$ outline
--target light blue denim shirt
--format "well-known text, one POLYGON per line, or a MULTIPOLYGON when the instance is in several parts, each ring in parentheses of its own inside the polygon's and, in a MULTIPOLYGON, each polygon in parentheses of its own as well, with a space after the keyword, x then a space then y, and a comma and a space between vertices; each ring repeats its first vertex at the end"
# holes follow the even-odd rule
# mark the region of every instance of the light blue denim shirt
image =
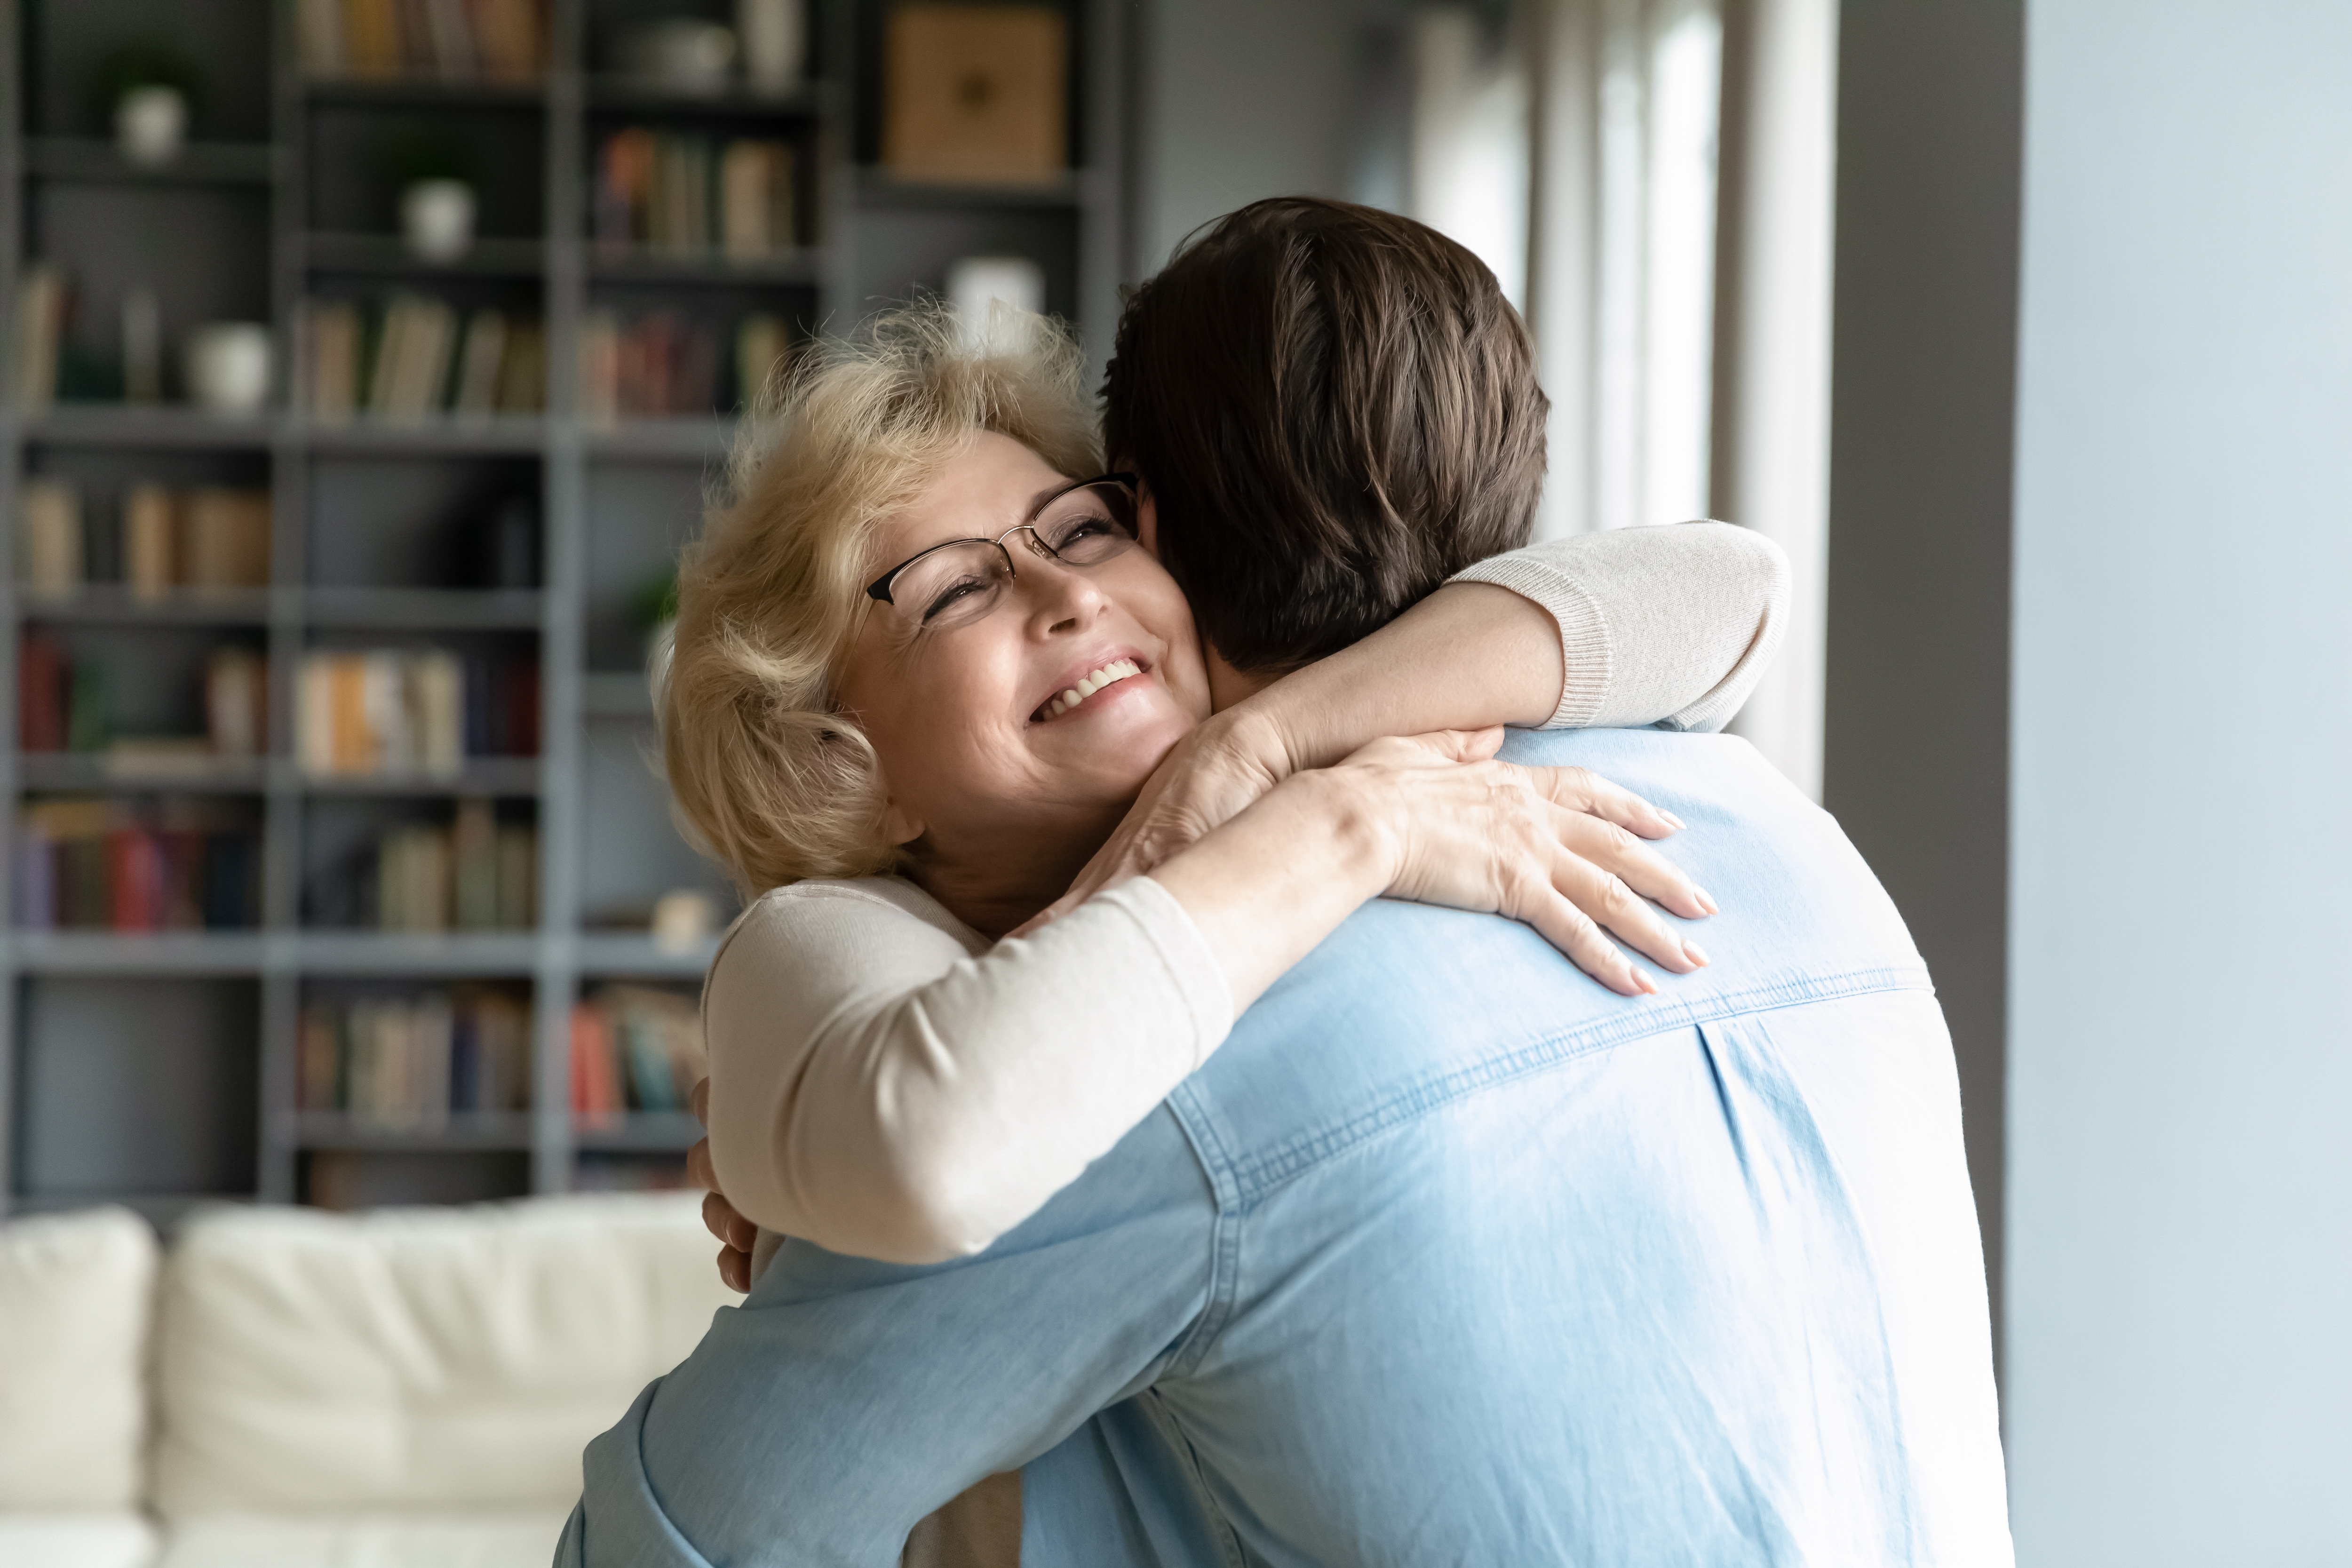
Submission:
POLYGON ((878 1264, 789 1243, 750 1297, 585 1454, 585 1494, 558 1552, 563 1564, 895 1563, 910 1526, 983 1475, 1025 1465, 1024 1563, 2007 1563, 2010 1559, 1983 1277, 1949 1044, 1924 969, 1894 909, 1839 830, 1738 739, 1634 731, 1514 737, 1515 760, 1590 765, 1685 818, 1668 850, 1723 907, 1705 929, 1712 966, 1640 1000, 1614 997, 1521 925, 1385 900, 1363 909, 1252 1007, 1217 1055, 1083 1177, 983 1255, 929 1268, 878 1264))

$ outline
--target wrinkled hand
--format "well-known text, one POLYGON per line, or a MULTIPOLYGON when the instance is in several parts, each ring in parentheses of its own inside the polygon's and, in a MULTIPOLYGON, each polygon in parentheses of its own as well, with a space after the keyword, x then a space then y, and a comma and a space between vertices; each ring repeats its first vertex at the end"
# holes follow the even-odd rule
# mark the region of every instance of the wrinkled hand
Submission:
POLYGON ((1389 835, 1394 871, 1389 896, 1508 916, 1533 926, 1588 974, 1622 994, 1654 994, 1657 985, 1602 933, 1606 931, 1674 973, 1687 973, 1706 963, 1706 955, 1662 920, 1646 898, 1689 920, 1717 912, 1705 890, 1635 837, 1663 837, 1682 825, 1676 819, 1582 768, 1523 767, 1493 760, 1503 732, 1493 729, 1381 740, 1357 751, 1331 771, 1346 786, 1362 790, 1371 823, 1389 835))
MULTIPOLYGON (((747 1293, 751 1286, 751 1250, 758 1236, 757 1226, 735 1209, 719 1190, 707 1137, 692 1146, 688 1153, 688 1179, 690 1184, 707 1190, 701 1211, 705 1225, 722 1244, 716 1258, 721 1280, 731 1289, 747 1293)), ((707 1078, 697 1082, 691 1096, 691 1108, 698 1121, 708 1127, 709 1081, 707 1078)))
POLYGON ((1214 718, 1194 728, 1162 761, 1109 839, 1084 867, 1065 895, 1009 934, 1021 937, 1070 911, 1105 888, 1149 872, 1246 808, 1291 773, 1291 762, 1266 731, 1214 718))

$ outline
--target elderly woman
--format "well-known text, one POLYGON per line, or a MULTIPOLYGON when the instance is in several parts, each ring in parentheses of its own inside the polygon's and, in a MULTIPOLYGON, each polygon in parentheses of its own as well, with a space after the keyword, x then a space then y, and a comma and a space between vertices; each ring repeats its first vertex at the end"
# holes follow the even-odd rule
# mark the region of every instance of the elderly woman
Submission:
POLYGON ((1622 724, 1657 721, 1750 679, 1780 579, 1770 548, 1724 527, 1637 531, 1521 552, 1484 573, 1512 583, 1451 585, 1363 644, 1270 686, 1219 721, 1214 747, 1186 740, 1212 713, 1207 668, 1186 602, 1154 559, 1153 508, 1129 476, 1104 473, 1072 343, 1048 323, 970 347, 939 312, 915 310, 804 362, 686 563, 663 710, 667 770, 684 819, 751 898, 707 981, 712 1158, 727 1197, 760 1226, 846 1253, 919 1264, 978 1251, 1037 1209, 1219 1047, 1235 1016, 1365 900, 1387 894, 1524 919, 1601 981, 1631 994, 1654 985, 1595 923, 1667 970, 1686 973, 1705 958, 1630 887, 1687 920, 1710 912, 1705 894, 1631 835, 1664 837, 1675 824, 1580 770, 1521 769, 1490 760, 1498 731, 1384 738, 1453 725, 1549 721, 1566 679, 1601 687, 1587 708, 1622 724), (1017 936, 1097 856, 1172 750, 1181 764, 1154 785, 1194 805, 1192 827, 1110 862, 1148 866, 1017 936), (1617 646, 1606 669, 1577 668, 1561 607, 1594 598, 1655 647, 1617 646), (1629 553, 1698 551, 1719 594, 1690 594, 1666 573, 1626 569, 1629 553), (1717 651, 1676 680, 1690 647, 1717 651))

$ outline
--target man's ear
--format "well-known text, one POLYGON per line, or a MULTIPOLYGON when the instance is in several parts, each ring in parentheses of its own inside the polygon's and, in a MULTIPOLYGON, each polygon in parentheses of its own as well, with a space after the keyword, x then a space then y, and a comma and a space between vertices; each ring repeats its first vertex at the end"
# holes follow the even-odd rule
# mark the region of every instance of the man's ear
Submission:
POLYGON ((893 797, 886 800, 883 827, 888 841, 894 845, 903 847, 921 837, 925 830, 923 824, 912 816, 893 797))
POLYGON ((1137 510, 1138 542, 1157 559, 1160 554, 1158 541, 1156 500, 1148 486, 1139 479, 1137 510))

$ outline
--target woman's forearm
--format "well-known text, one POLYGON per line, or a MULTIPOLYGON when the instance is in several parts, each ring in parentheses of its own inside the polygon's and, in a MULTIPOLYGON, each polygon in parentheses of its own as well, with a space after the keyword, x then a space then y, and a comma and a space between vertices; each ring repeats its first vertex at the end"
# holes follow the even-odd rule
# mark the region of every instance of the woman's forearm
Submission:
POLYGON ((1489 725, 1719 728, 1743 700, 1772 655, 1784 619, 1789 580, 1783 554, 1766 538, 1727 524, 1696 523, 1582 535, 1512 552, 1472 568, 1364 641, 1273 683, 1220 716, 1220 730, 1254 745, 1279 748, 1275 773, 1323 766, 1378 736, 1489 725))
POLYGON ((1216 830, 1155 868, 1150 875, 1182 906, 1223 973, 1236 1016, 1360 906, 1387 889, 1393 873, 1381 839, 1340 778, 1312 772, 1292 778, 1216 830))
POLYGON ((1448 584, 1370 637, 1273 683, 1221 717, 1230 725, 1273 737, 1293 772, 1323 767, 1382 736, 1505 725, 1537 728, 1553 717, 1562 690, 1564 661, 1559 623, 1544 606, 1511 589, 1486 584, 1448 584))

